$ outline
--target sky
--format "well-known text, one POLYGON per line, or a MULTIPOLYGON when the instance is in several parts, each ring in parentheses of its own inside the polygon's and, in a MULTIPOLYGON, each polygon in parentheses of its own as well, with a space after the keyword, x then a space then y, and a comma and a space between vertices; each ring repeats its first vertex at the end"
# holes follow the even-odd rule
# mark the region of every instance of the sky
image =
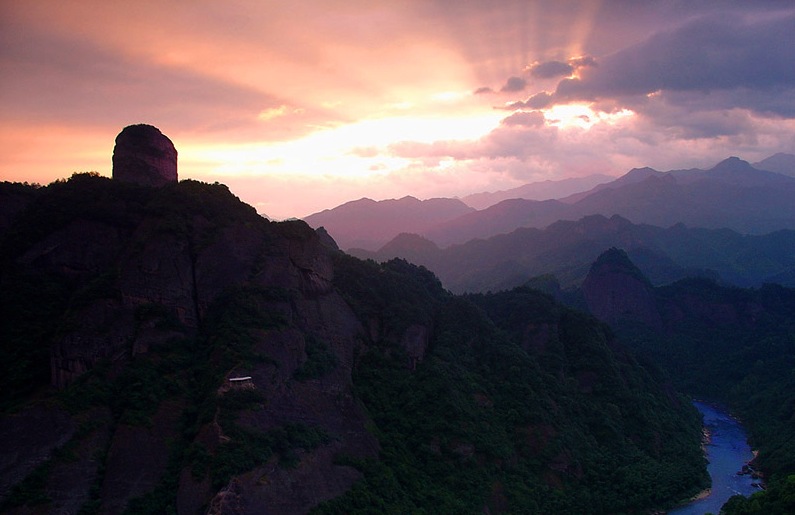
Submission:
POLYGON ((450 197, 506 189, 533 182, 601 173, 618 176, 635 167, 650 166, 659 170, 711 166, 730 155, 756 162, 778 152, 795 153, 795 1, 673 0, 531 1, 509 0, 224 0, 122 0, 0 0, 0 180, 46 184, 76 172, 95 171, 110 177, 114 139, 124 126, 139 123, 155 125, 173 141, 179 153, 179 177, 227 184, 238 197, 272 218, 300 217, 359 198, 450 197))

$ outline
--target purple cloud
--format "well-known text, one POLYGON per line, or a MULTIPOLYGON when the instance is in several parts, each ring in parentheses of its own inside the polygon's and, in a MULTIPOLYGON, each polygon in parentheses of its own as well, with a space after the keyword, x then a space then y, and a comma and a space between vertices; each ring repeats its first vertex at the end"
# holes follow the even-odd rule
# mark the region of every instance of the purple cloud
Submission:
POLYGON ((548 61, 530 66, 529 71, 530 75, 535 78, 546 79, 558 77, 567 77, 573 74, 575 68, 571 64, 559 61, 548 61))
POLYGON ((503 86, 500 91, 503 92, 519 92, 524 90, 527 84, 526 80, 520 77, 512 76, 506 82, 503 86))
POLYGON ((703 93, 721 93, 711 107, 717 109, 743 107, 759 113, 771 113, 788 117, 795 115, 792 99, 795 88, 795 45, 782 44, 795 35, 795 13, 752 21, 738 16, 704 17, 693 20, 673 30, 657 34, 643 42, 615 53, 600 60, 600 65, 583 70, 581 77, 561 80, 554 94, 556 102, 584 100, 592 101, 604 98, 623 98, 642 110, 645 100, 638 98, 654 93, 663 93, 660 100, 685 101, 681 93, 689 93, 703 97, 703 93), (675 99, 664 95, 674 92, 681 94, 675 99))
POLYGON ((552 94, 545 92, 540 92, 530 97, 524 101, 517 101, 511 102, 502 107, 498 107, 499 109, 512 110, 517 110, 526 108, 533 109, 542 109, 550 106, 554 104, 555 100, 554 96, 552 94))
POLYGON ((545 118, 542 112, 536 111, 520 111, 510 115, 502 120, 501 124, 509 126, 536 127, 545 125, 545 118))

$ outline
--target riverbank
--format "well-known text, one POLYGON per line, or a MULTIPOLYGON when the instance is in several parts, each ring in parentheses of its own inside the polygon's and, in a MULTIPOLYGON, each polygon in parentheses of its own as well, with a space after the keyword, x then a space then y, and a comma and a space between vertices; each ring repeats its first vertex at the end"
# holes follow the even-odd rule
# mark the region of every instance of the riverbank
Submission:
POLYGON ((722 505, 733 495, 749 496, 757 490, 750 475, 740 474, 753 458, 754 454, 748 445, 747 438, 740 421, 718 406, 694 400, 694 404, 704 418, 703 446, 708 462, 707 468, 712 482, 711 488, 700 492, 686 504, 669 511, 669 515, 702 515, 706 513, 718 513, 722 505))

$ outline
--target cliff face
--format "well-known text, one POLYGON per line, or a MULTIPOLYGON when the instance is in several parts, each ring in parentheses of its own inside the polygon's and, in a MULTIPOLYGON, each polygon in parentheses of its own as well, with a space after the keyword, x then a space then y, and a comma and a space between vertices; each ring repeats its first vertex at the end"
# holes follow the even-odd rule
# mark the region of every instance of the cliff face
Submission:
POLYGON ((625 319, 635 319, 653 327, 661 327, 661 321, 651 285, 648 281, 629 259, 624 251, 612 248, 601 255, 593 265, 582 286, 582 291, 589 309, 597 318, 609 323, 615 323, 625 319))
POLYGON ((709 279, 699 278, 685 279, 664 287, 653 287, 622 250, 612 248, 601 255, 593 265, 581 288, 591 314, 612 325, 619 325, 624 322, 640 323, 655 331, 676 332, 682 324, 695 324, 720 328, 734 327, 744 330, 752 329, 770 314, 770 308, 763 305, 753 290, 722 286, 709 279))
POLYGON ((156 127, 144 124, 126 126, 116 138, 113 154, 113 178, 120 181, 133 183, 145 186, 159 187, 177 181, 177 152, 171 140, 160 132, 156 127))
MULTIPOLYGON (((375 439, 365 428, 366 416, 352 394, 351 371, 363 329, 353 313, 332 287, 333 269, 329 252, 318 236, 302 222, 272 224, 233 197, 224 187, 184 182, 159 191, 130 189, 99 177, 79 177, 72 183, 54 185, 50 195, 66 194, 63 190, 87 181, 106 198, 121 201, 133 190, 139 200, 103 217, 70 205, 71 212, 54 221, 31 213, 26 226, 15 233, 15 251, 4 254, 8 268, 5 279, 45 274, 68 282, 74 289, 58 328, 53 331, 50 349, 51 384, 63 390, 99 365, 110 368, 111 377, 127 374, 145 356, 157 356, 175 342, 199 339, 209 324, 224 324, 223 303, 244 289, 259 292, 257 309, 279 323, 266 324, 249 321, 241 327, 252 358, 229 360, 213 351, 207 357, 222 377, 251 376, 250 387, 267 399, 267 409, 240 416, 233 425, 258 434, 300 425, 326 435, 322 444, 300 451, 295 468, 277 467, 277 457, 222 486, 220 497, 212 499, 218 488, 205 476, 183 472, 179 484, 181 512, 194 513, 210 502, 216 513, 260 513, 267 504, 270 513, 299 513, 323 500, 341 494, 361 475, 352 468, 335 464, 333 457, 341 453, 354 457, 372 457, 379 447, 375 439), (309 359, 315 340, 321 344, 331 366, 296 378, 309 359)), ((106 416, 79 415, 64 422, 73 425, 90 418, 96 428, 80 439, 106 441, 107 456, 102 477, 95 467, 87 472, 89 480, 70 486, 73 502, 51 506, 52 513, 67 512, 75 499, 90 502, 91 477, 99 487, 101 512, 122 513, 131 499, 144 495, 161 482, 169 465, 169 441, 179 438, 190 401, 186 394, 153 395, 145 403, 149 422, 143 426, 121 413, 114 422, 106 416)), ((28 434, 29 444, 8 438, 19 446, 21 462, 8 465, 14 474, 1 483, 0 498, 7 497, 14 482, 51 456, 53 435, 28 434)), ((230 439, 223 426, 211 420, 200 425, 196 445, 213 455, 230 439)), ((21 428, 34 411, 24 411, 21 416, 2 419, 5 428, 21 428)), ((53 491, 65 488, 62 483, 49 486, 53 491)), ((240 342, 224 341, 232 348, 240 342)), ((67 441, 72 433, 60 433, 67 441)))

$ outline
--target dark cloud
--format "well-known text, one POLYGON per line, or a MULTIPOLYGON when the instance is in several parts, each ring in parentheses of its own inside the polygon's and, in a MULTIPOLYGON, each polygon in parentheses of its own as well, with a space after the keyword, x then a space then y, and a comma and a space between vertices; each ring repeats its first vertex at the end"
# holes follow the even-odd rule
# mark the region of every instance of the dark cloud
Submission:
POLYGON ((567 77, 573 74, 575 68, 571 64, 559 61, 548 61, 546 62, 536 64, 529 67, 529 72, 532 77, 542 79, 546 79, 560 77, 567 77))
POLYGON ((478 95, 487 94, 491 94, 495 92, 492 88, 483 86, 485 87, 480 87, 476 89, 473 93, 473 94, 478 95))
POLYGON ((520 77, 512 76, 506 82, 500 90, 502 92, 518 92, 522 91, 526 88, 527 84, 526 80, 520 77))
POLYGON ((530 97, 524 101, 517 101, 511 102, 498 109, 513 110, 517 110, 526 108, 533 109, 543 109, 550 106, 554 103, 555 99, 552 94, 545 92, 540 92, 530 97))
POLYGON ((569 60, 569 64, 576 69, 586 67, 590 67, 597 66, 597 62, 595 58, 591 56, 581 56, 583 57, 573 58, 569 60))
POLYGON ((534 109, 542 109, 548 107, 553 103, 553 99, 552 95, 546 92, 540 92, 528 98, 524 103, 526 107, 534 109))
POLYGON ((676 29, 655 35, 643 42, 601 59, 599 67, 584 68, 580 78, 565 79, 560 82, 554 95, 557 102, 584 100, 592 101, 604 98, 624 98, 642 109, 644 100, 635 98, 657 93, 680 93, 677 102, 683 102, 682 93, 690 93, 707 102, 700 107, 717 109, 743 107, 762 113, 791 117, 795 108, 791 103, 795 86, 795 45, 785 44, 795 33, 795 12, 757 20, 736 16, 704 17, 693 20, 676 29), (717 94, 713 101, 703 96, 705 92, 717 94))

